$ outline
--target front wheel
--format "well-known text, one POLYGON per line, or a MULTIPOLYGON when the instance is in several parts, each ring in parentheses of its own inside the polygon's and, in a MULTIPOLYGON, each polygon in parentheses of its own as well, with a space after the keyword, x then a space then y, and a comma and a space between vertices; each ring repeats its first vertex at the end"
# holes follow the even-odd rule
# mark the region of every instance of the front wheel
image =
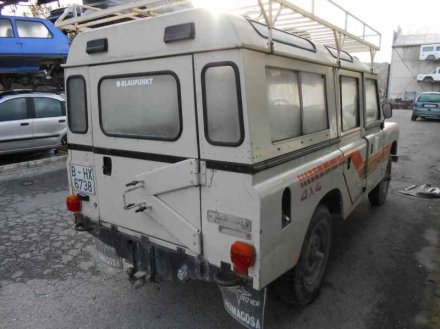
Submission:
POLYGON ((386 200, 387 195, 389 188, 389 183, 391 179, 391 159, 389 159, 388 162, 387 167, 384 178, 381 181, 368 195, 369 200, 372 205, 375 206, 383 205, 386 200))
POLYGON ((412 113, 411 120, 412 121, 416 121, 418 117, 418 116, 414 114, 416 113, 412 113))

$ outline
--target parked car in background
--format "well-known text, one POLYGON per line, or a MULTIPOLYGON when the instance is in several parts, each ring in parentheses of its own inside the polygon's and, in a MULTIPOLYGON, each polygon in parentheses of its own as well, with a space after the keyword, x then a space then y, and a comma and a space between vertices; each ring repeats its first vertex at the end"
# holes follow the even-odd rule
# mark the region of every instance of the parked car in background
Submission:
POLYGON ((438 67, 430 73, 426 74, 418 74, 417 77, 417 81, 432 82, 436 82, 440 81, 440 67, 438 67))
POLYGON ((422 60, 436 60, 440 59, 440 44, 431 44, 429 45, 422 45, 420 49, 420 55, 419 59, 422 60))
POLYGON ((23 17, 5 16, 0 16, 0 84, 7 90, 11 88, 12 81, 27 85, 26 81, 33 81, 37 76, 54 81, 60 76, 62 76, 61 64, 65 63, 69 49, 70 43, 69 39, 49 21, 44 19, 23 17))
POLYGON ((59 148, 65 147, 67 143, 66 135, 67 131, 66 120, 65 100, 63 96, 53 93, 25 91, 10 91, 12 92, 0 93, 0 155, 14 153, 59 148))
POLYGON ((424 92, 419 95, 414 105, 411 120, 414 121, 419 117, 424 118, 440 118, 440 92, 424 92))

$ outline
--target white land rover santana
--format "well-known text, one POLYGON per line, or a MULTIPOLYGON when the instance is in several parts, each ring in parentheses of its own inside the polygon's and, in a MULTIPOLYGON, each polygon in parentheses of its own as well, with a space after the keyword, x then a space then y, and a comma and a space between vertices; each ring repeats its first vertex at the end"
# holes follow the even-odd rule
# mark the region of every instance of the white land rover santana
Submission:
POLYGON ((379 205, 385 202, 391 174, 391 160, 397 160, 398 126, 383 120, 391 116, 391 107, 380 105, 376 77, 369 68, 347 53, 337 51, 292 34, 273 29, 269 35, 267 25, 239 16, 227 15, 214 16, 204 9, 193 9, 101 28, 79 34, 73 41, 65 69, 69 131, 68 160, 71 195, 66 200, 68 209, 74 213, 75 229, 95 236, 100 257, 115 266, 128 266, 129 277, 136 283, 165 280, 203 280, 217 283, 222 291, 226 310, 247 328, 262 328, 266 286, 284 274, 294 275, 292 292, 299 304, 308 304, 316 297, 326 269, 332 237, 332 224, 335 218, 346 218, 368 196, 371 204, 379 205), (274 38, 269 50, 268 37, 274 38))

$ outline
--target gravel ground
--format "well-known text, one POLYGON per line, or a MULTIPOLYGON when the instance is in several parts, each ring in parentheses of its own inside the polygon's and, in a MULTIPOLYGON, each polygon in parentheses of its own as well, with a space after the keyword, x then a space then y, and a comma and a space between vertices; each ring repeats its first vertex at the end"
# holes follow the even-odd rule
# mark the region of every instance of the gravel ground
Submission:
MULTIPOLYGON (((200 282, 151 284, 139 289, 133 288, 122 272, 106 267, 95 260, 93 241, 87 233, 78 233, 72 230, 71 215, 66 212, 64 202, 67 191, 67 177, 64 163, 52 163, 12 174, 0 174, 0 329, 100 328, 242 328, 224 312, 219 291, 214 285, 200 282)), ((431 322, 438 309, 433 308, 436 267, 433 261, 438 243, 438 225, 436 221, 440 216, 440 200, 429 200, 400 195, 397 191, 412 184, 430 183, 440 187, 440 121, 424 121, 410 122, 410 111, 395 111, 394 120, 400 123, 401 135, 399 147, 400 160, 394 167, 390 194, 386 205, 372 209, 366 201, 338 229, 327 274, 321 294, 317 300, 306 308, 291 307, 285 304, 270 289, 265 328, 388 329, 438 328, 431 322)))

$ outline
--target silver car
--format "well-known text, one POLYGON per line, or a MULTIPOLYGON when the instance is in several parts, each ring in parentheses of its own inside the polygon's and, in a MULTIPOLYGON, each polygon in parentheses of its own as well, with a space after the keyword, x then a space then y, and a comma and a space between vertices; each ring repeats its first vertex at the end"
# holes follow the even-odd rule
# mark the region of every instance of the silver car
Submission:
POLYGON ((53 93, 21 91, 9 91, 11 92, 0 93, 0 155, 12 153, 32 151, 65 147, 67 141, 66 137, 67 131, 65 101, 63 96, 53 93))

